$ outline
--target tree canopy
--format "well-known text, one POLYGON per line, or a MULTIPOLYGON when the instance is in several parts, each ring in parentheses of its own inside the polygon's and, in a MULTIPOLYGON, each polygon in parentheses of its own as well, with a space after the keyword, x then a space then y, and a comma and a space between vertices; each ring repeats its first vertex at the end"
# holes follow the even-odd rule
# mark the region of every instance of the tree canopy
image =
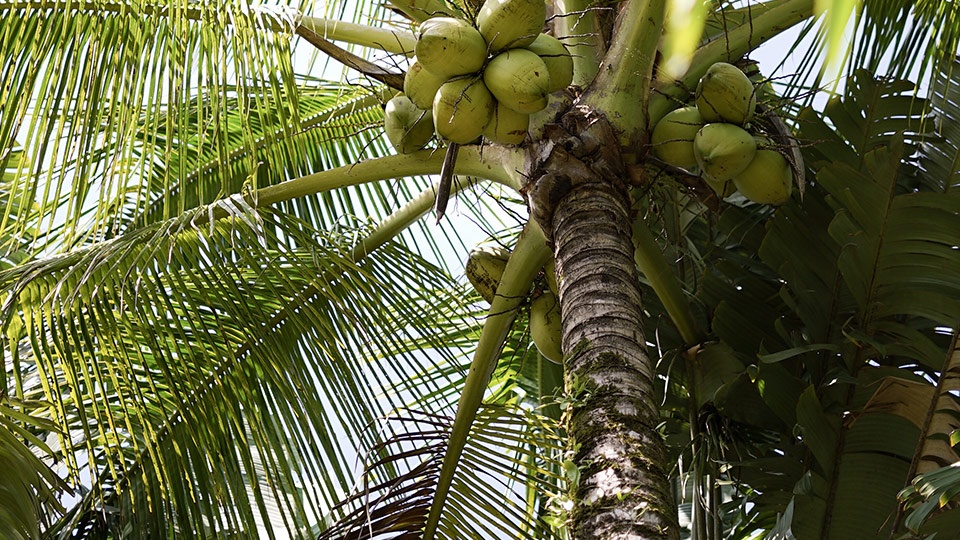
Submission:
POLYGON ((573 62, 573 80, 533 113, 519 143, 429 141, 423 149, 400 153, 384 133, 385 106, 403 87, 425 19, 449 15, 475 25, 479 0, 297 3, 163 1, 39 2, 14 0, 0 3, 0 307, 5 367, 0 396, 0 534, 4 538, 593 538, 933 538, 960 531, 956 442, 960 441, 960 191, 960 81, 957 9, 951 2, 782 0, 722 2, 556 0, 547 3, 543 31, 560 39, 573 62), (757 103, 744 127, 785 160, 795 184, 785 205, 764 204, 710 183, 701 162, 684 168, 661 160, 650 134, 666 113, 694 103, 698 80, 717 62, 728 62, 749 77, 757 103), (503 257, 488 296, 463 275, 478 241, 503 257), (559 358, 533 343, 544 323, 536 301, 557 306, 559 358), (757 48, 790 30, 798 35, 779 65, 756 64, 757 48), (619 501, 639 500, 619 525, 602 516, 619 501), (598 459, 621 444, 628 463, 598 459))

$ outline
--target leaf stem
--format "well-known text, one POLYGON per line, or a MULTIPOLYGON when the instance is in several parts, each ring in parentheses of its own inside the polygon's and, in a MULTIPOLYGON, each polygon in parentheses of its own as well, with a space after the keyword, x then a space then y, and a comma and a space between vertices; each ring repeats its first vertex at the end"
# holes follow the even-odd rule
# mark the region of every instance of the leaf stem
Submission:
MULTIPOLYGON (((423 150, 412 154, 387 156, 312 174, 261 189, 255 194, 258 204, 272 204, 299 197, 379 180, 419 175, 439 174, 445 154, 441 151, 423 150)), ((498 146, 479 147, 471 145, 461 147, 455 169, 456 174, 481 177, 501 183, 519 191, 523 181, 516 171, 522 163, 522 155, 515 149, 498 146)))
POLYGON ((347 67, 355 70, 371 78, 381 82, 399 91, 403 91, 404 73, 393 72, 348 51, 336 45, 308 27, 302 25, 297 27, 296 33, 325 54, 347 67))
POLYGON ((677 328, 685 344, 692 346, 703 341, 704 337, 694 318, 688 302, 678 280, 671 270, 651 232, 642 218, 638 218, 634 222, 632 227, 635 250, 635 261, 638 267, 647 279, 677 328))
POLYGON ((415 47, 416 39, 412 33, 408 32, 373 27, 365 25, 321 18, 305 16, 300 21, 300 26, 309 29, 328 40, 339 41, 370 48, 375 48, 390 53, 412 56, 415 47))
POLYGON ((437 530, 445 500, 454 477, 473 422, 482 403, 483 397, 499 358, 501 349, 519 309, 529 293, 531 283, 551 254, 542 230, 534 219, 529 219, 508 261, 486 320, 464 385, 439 476, 436 490, 423 534, 423 540, 432 540, 437 530))
MULTIPOLYGON (((388 156, 343 166, 284 182, 243 195, 246 204, 252 206, 264 206, 353 185, 409 176, 439 174, 444 154, 428 150, 411 154, 388 156)), ((495 146, 479 147, 471 145, 461 148, 455 170, 456 174, 484 178, 500 183, 519 191, 524 182, 518 171, 522 164, 523 156, 517 149, 495 146)), ((150 237, 156 230, 147 226, 107 241, 87 246, 0 272, 0 282, 9 282, 30 274, 33 269, 43 266, 44 271, 62 270, 77 264, 87 253, 102 248, 105 243, 135 242, 139 237, 150 237)), ((172 220, 182 223, 183 227, 200 227, 212 221, 229 217, 235 205, 217 204, 230 198, 191 211, 172 220)), ((401 225, 418 207, 413 204, 425 195, 420 195, 404 207, 407 212, 402 219, 393 214, 383 223, 391 223, 390 228, 375 231, 373 236, 391 238, 408 225, 401 225)), ((368 239, 366 247, 354 252, 368 253, 377 246, 368 239)), ((435 188, 428 190, 430 202, 422 212, 429 210, 435 197, 435 188)), ((462 186, 453 186, 452 192, 458 191, 462 186)))
POLYGON ((598 75, 582 99, 585 104, 604 112, 609 122, 620 132, 625 145, 637 139, 646 129, 647 102, 665 14, 666 0, 646 0, 642 1, 623 2, 614 31, 614 38, 601 66, 598 75))
POLYGON ((572 84, 581 87, 585 87, 593 81, 597 73, 606 48, 601 33, 596 10, 593 6, 594 0, 556 0, 555 5, 557 13, 554 17, 555 37, 562 40, 572 55, 574 66, 574 78, 572 84))

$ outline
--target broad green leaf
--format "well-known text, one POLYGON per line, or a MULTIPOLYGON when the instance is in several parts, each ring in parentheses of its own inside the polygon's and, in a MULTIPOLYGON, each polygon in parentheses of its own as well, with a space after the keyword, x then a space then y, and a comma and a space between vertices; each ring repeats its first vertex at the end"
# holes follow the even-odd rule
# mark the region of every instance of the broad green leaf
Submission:
POLYGON ((759 361, 766 363, 776 363, 809 352, 822 350, 836 352, 840 351, 838 346, 831 344, 810 344, 774 353, 759 356, 759 361))
POLYGON ((837 421, 828 417, 818 399, 813 386, 808 386, 800 396, 797 406, 797 423, 801 430, 801 435, 804 445, 810 449, 816 459, 821 471, 827 475, 831 475, 835 466, 837 447, 839 440, 839 428, 837 421))
POLYGON ((702 406, 706 402, 713 400, 715 394, 721 386, 734 380, 745 370, 742 363, 735 355, 733 349, 722 343, 712 343, 700 348, 692 358, 694 374, 694 387, 696 391, 694 397, 698 406, 702 406))

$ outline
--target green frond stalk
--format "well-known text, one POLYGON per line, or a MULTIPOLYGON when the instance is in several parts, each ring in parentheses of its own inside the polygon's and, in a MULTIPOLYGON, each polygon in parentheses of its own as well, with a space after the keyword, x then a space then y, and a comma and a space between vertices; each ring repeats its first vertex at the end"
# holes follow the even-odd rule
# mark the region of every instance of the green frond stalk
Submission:
POLYGON ((686 344, 692 346, 702 341, 704 336, 694 319, 687 296, 663 255, 660 248, 643 219, 638 217, 633 224, 633 240, 635 247, 635 262, 654 290, 686 344))
POLYGON ((458 405, 457 412, 438 479, 436 490, 427 519, 423 535, 423 540, 432 540, 439 525, 445 502, 471 428, 500 355, 501 349, 519 309, 528 296, 532 282, 550 256, 550 251, 543 232, 534 220, 529 220, 507 264, 485 322, 458 405))
MULTIPOLYGON (((344 187, 393 178, 420 175, 439 174, 444 156, 442 152, 423 150, 412 154, 390 156, 369 160, 327 171, 320 172, 259 190, 252 196, 254 201, 260 204, 269 205, 308 195, 336 190, 344 187)), ((516 172, 521 158, 518 152, 509 148, 496 146, 485 148, 468 146, 461 149, 455 168, 457 174, 486 178, 509 186, 519 191, 521 181, 516 172)))
POLYGON ((381 66, 349 51, 335 44, 308 27, 301 25, 296 28, 296 34, 314 46, 328 57, 337 61, 344 66, 358 72, 364 76, 380 82, 398 91, 402 91, 404 83, 404 74, 381 66))
MULTIPOLYGON (((195 226, 202 226, 214 221, 230 217, 236 212, 237 205, 255 207, 268 206, 315 194, 331 192, 337 189, 406 176, 439 174, 443 160, 443 153, 426 150, 417 153, 382 157, 317 173, 256 191, 245 193, 237 199, 227 199, 218 201, 194 215, 182 217, 174 221, 179 223, 186 219, 195 226)), ((522 182, 517 172, 522 157, 516 150, 503 147, 480 148, 472 146, 462 149, 454 171, 458 174, 485 178, 501 183, 519 191, 522 182)), ((98 245, 74 250, 67 254, 42 262, 49 271, 63 270, 75 264, 90 252, 97 249, 98 245)), ((414 214, 418 217, 419 204, 430 195, 421 194, 414 205, 407 207, 394 217, 401 223, 412 223, 414 214)), ((125 243, 135 242, 144 237, 150 237, 156 232, 150 229, 141 229, 119 239, 125 243)), ((399 225, 390 225, 382 234, 390 235, 399 230, 399 225)), ((21 271, 7 272, 7 280, 21 271)), ((387 224, 395 222, 388 219, 387 224)), ((462 184, 455 189, 462 189, 462 184)), ((430 194, 436 193, 432 188, 430 194)))
POLYGON ((597 74, 606 48, 600 28, 596 3, 592 0, 557 0, 555 4, 556 12, 554 23, 556 37, 563 41, 571 53, 574 63, 574 79, 572 84, 585 88, 593 81, 597 74))
POLYGON ((316 17, 305 16, 300 19, 299 24, 310 29, 328 40, 344 42, 390 53, 408 56, 412 56, 415 48, 416 39, 412 33, 404 31, 384 29, 353 23, 316 17))
POLYGON ((604 113, 611 124, 620 132, 624 146, 637 140, 638 136, 647 130, 647 104, 650 97, 650 89, 666 8, 666 0, 643 0, 623 3, 617 18, 613 40, 601 64, 599 73, 583 97, 584 103, 604 113))

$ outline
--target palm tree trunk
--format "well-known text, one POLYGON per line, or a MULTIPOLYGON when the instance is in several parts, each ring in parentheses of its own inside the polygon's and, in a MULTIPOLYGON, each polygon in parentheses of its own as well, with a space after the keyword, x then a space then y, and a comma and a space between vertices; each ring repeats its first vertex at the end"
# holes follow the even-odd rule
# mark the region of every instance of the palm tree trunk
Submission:
POLYGON ((641 300, 634 260, 629 201, 623 181, 626 176, 615 134, 601 115, 576 109, 546 131, 546 140, 531 154, 534 181, 527 192, 532 212, 552 233, 559 277, 567 396, 573 403, 566 420, 574 461, 580 472, 574 495, 571 531, 576 540, 677 539, 678 535, 672 489, 667 472, 670 467, 664 442, 655 428, 660 420, 654 388, 655 366, 647 354, 641 322, 641 300))

